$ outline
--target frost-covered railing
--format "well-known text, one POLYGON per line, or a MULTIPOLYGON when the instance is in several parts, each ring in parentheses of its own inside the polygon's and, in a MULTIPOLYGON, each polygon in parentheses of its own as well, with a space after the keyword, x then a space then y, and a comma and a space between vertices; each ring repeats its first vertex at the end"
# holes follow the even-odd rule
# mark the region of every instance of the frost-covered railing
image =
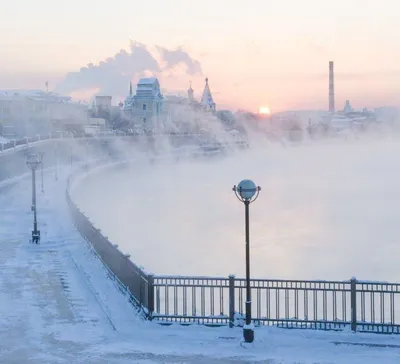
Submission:
MULTIPOLYGON (((251 279, 252 309, 252 319, 256 325, 273 325, 285 328, 295 328, 333 330, 349 329, 353 331, 389 333, 400 334, 400 283, 360 281, 353 279, 345 281, 296 280, 264 279, 251 279)), ((139 308, 144 317, 165 324, 177 322, 183 324, 193 324, 241 326, 244 324, 246 279, 233 277, 208 277, 151 275, 135 264, 103 235, 100 230, 95 228, 90 221, 73 202, 67 188, 67 199, 71 213, 78 231, 83 235, 103 262, 122 291, 129 295, 131 302, 139 308)), ((96 166, 95 162, 78 169, 69 179, 68 184, 77 176, 96 166)))
MULTIPOLYGON (((252 309, 252 319, 256 325, 273 325, 286 328, 305 328, 331 330, 340 330, 348 328, 354 331, 362 331, 400 334, 400 284, 395 283, 358 281, 354 278, 348 281, 316 281, 251 279, 252 309)), ((154 297, 155 301, 153 319, 167 323, 174 322, 237 326, 243 325, 245 311, 245 279, 232 276, 225 278, 215 277, 155 276, 153 285, 155 290, 154 297)))
POLYGON ((90 164, 86 164, 74 171, 68 179, 68 186, 66 190, 66 197, 69 209, 73 219, 75 226, 82 236, 88 241, 95 252, 108 270, 110 277, 116 281, 120 289, 129 296, 130 302, 139 308, 144 317, 150 317, 153 310, 152 305, 154 300, 152 295, 154 291, 152 287, 153 281, 153 276, 145 272, 141 269, 129 259, 129 255, 123 253, 103 235, 99 229, 95 228, 88 218, 80 210, 73 201, 70 195, 70 188, 74 178, 80 176, 87 171, 99 165, 104 164, 101 160, 90 164))

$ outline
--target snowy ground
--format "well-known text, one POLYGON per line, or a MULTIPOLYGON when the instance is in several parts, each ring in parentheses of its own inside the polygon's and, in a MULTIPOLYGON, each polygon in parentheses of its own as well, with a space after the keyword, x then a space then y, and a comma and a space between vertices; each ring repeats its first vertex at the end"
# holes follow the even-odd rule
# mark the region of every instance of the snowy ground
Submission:
POLYGON ((44 195, 38 190, 38 220, 43 242, 38 246, 29 244, 32 222, 30 180, 25 179, 7 188, 0 188, 0 363, 102 363, 144 363, 237 363, 241 362, 284 363, 400 363, 400 336, 369 335, 266 328, 256 330, 256 342, 248 347, 241 345, 241 329, 172 326, 166 327, 143 321, 138 317, 126 298, 106 275, 106 271, 73 227, 67 212, 64 200, 65 184, 53 182, 54 176, 50 171, 46 176, 44 195), (355 343, 364 345, 349 345, 355 343))

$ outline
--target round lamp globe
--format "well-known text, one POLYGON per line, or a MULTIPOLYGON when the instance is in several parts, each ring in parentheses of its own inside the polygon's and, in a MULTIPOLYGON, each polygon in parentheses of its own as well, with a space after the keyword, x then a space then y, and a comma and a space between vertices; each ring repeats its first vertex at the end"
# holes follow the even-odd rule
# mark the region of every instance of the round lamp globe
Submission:
POLYGON ((29 168, 33 170, 37 169, 40 163, 40 160, 37 154, 29 154, 27 157, 27 164, 29 168))
POLYGON ((242 199, 246 201, 250 200, 254 196, 257 191, 257 187, 255 183, 251 180, 245 179, 240 182, 237 187, 237 190, 242 199))

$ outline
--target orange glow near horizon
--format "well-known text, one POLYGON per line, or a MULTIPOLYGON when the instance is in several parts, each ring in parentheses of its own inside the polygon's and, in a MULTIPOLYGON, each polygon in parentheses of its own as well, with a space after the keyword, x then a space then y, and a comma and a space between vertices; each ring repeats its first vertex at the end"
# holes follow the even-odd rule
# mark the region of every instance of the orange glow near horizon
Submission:
POLYGON ((269 115, 270 114, 270 110, 269 107, 265 106, 261 106, 260 108, 259 106, 259 114, 265 115, 269 115))

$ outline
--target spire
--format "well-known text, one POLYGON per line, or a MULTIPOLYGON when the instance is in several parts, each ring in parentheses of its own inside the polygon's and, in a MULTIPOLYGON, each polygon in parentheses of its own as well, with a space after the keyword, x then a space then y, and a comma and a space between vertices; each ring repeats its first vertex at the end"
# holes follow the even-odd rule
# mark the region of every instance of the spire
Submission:
POLYGON ((188 98, 190 102, 193 102, 194 100, 194 90, 192 88, 192 83, 191 81, 189 82, 190 86, 187 92, 188 92, 188 98))
POLYGON ((132 83, 130 80, 130 84, 129 95, 132 96, 132 83))
POLYGON ((215 105, 208 83, 208 78, 206 78, 205 81, 206 82, 204 90, 202 95, 201 102, 202 106, 207 110, 205 111, 215 111, 215 105))

